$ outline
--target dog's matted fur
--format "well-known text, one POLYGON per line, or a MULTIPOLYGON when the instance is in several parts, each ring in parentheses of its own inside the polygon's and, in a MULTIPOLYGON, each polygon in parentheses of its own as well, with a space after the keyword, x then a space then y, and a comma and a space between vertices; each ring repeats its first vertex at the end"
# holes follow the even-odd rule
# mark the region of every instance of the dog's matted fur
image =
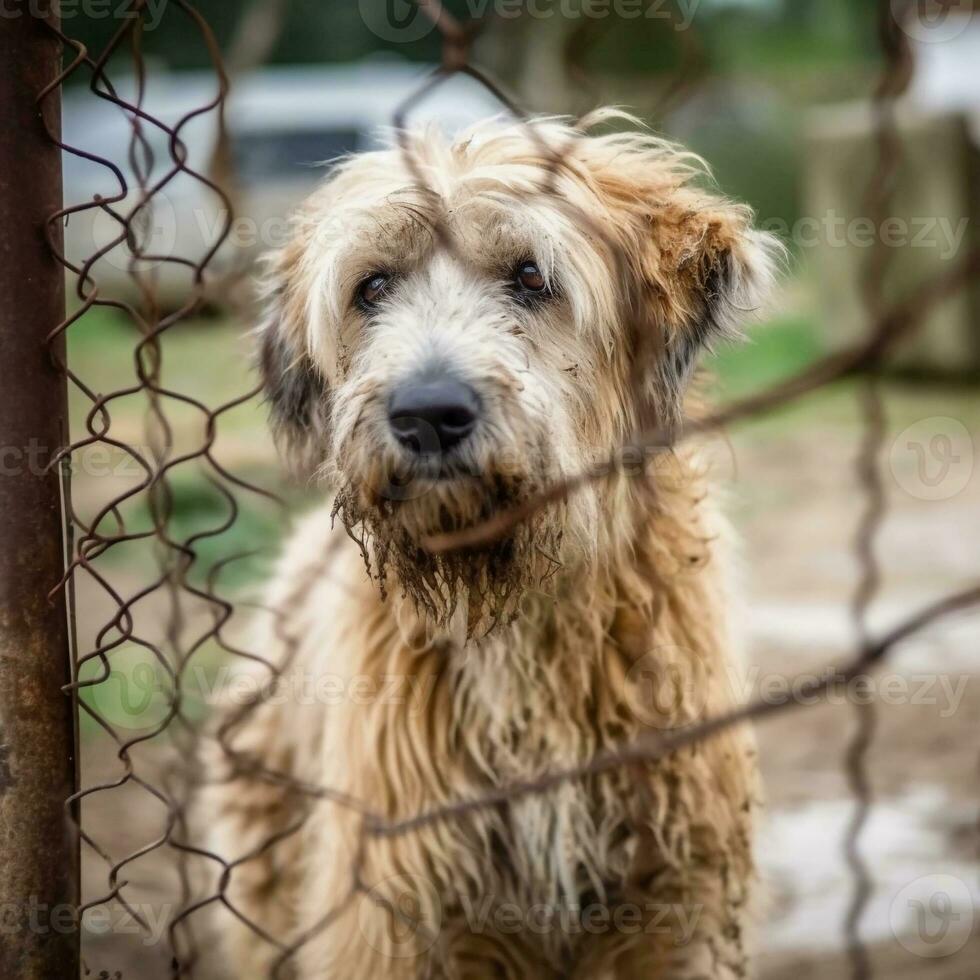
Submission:
POLYGON ((643 132, 589 134, 592 125, 626 117, 608 111, 574 127, 553 119, 484 123, 451 142, 433 130, 408 136, 413 168, 399 149, 361 154, 339 165, 294 220, 291 241, 272 261, 262 360, 275 422, 292 456, 324 476, 332 499, 302 523, 285 554, 269 600, 280 614, 255 649, 280 666, 285 695, 246 712, 230 736, 237 762, 206 798, 213 850, 235 860, 227 895, 266 937, 226 916, 223 944, 238 976, 259 976, 281 952, 268 939, 302 944, 290 967, 303 980, 397 978, 727 978, 748 976, 754 759, 750 733, 734 730, 650 764, 634 764, 388 836, 363 835, 365 812, 393 822, 578 764, 646 733, 687 724, 731 707, 731 641, 726 620, 724 529, 706 496, 705 477, 691 449, 663 451, 532 516, 501 542, 436 554, 423 547, 427 535, 467 526, 595 463, 653 417, 664 427, 676 422, 699 351, 756 308, 770 280, 775 244, 751 228, 750 212, 703 188, 698 160, 643 132), (406 391, 422 405, 425 424, 408 426, 394 406, 406 391), (269 772, 330 790, 314 802, 269 772))

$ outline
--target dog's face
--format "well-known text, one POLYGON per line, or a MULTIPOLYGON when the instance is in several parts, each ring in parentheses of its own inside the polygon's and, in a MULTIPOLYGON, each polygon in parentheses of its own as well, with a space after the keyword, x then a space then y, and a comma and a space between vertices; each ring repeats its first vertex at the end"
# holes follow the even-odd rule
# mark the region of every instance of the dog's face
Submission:
POLYGON ((290 244, 274 258, 270 280, 271 316, 263 328, 263 368, 275 420, 292 450, 334 481, 338 512, 383 580, 389 570, 420 607, 445 621, 464 595, 472 626, 510 615, 521 595, 563 562, 588 560, 602 544, 602 489, 590 491, 523 524, 510 539, 476 550, 432 556, 420 544, 427 535, 471 524, 605 457, 641 425, 674 423, 699 350, 752 308, 769 279, 772 243, 750 229, 748 211, 692 187, 692 160, 657 139, 636 134, 593 137, 550 120, 531 124, 486 124, 451 144, 432 131, 409 138, 410 156, 396 149, 357 156, 339 167, 298 213, 290 244))

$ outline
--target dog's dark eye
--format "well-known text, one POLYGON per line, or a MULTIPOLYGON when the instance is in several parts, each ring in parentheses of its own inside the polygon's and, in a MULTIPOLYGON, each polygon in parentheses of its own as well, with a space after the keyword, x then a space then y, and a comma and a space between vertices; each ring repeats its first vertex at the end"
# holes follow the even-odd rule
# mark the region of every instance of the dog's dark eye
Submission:
POLYGON ((543 293, 546 288, 546 279, 536 263, 532 261, 524 261, 515 269, 515 283, 520 289, 530 293, 543 293))
POLYGON ((390 281, 390 276, 384 273, 373 273, 363 280, 358 288, 357 298, 358 302, 362 307, 369 308, 375 305, 384 293, 390 281))

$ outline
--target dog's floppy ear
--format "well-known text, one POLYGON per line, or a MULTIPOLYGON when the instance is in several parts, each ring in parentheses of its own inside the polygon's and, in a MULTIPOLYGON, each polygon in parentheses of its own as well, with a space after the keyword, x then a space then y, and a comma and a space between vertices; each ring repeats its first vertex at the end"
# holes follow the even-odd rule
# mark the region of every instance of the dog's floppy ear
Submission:
POLYGON ((781 246, 773 236, 753 229, 751 209, 684 187, 663 207, 654 209, 651 216, 652 256, 649 270, 659 301, 662 329, 659 376, 664 396, 674 401, 673 410, 667 405, 668 416, 680 412, 680 400, 702 352, 721 340, 739 338, 741 327, 759 312, 771 288, 781 246))
POLYGON ((288 246, 271 259, 265 286, 265 315, 258 331, 258 364, 270 409, 270 418, 274 433, 292 465, 301 470, 312 467, 321 460, 326 444, 329 415, 329 385, 308 350, 306 325, 307 311, 295 278, 299 263, 296 251, 288 246))
MULTIPOLYGON (((723 338, 738 336, 738 328, 757 311, 772 283, 776 259, 782 250, 775 237, 752 229, 752 211, 704 188, 708 170, 697 157, 664 140, 641 130, 584 137, 577 145, 580 160, 603 209, 597 224, 630 287, 625 298, 626 318, 634 324, 633 351, 636 366, 653 386, 648 393, 662 422, 671 425, 680 417, 682 396, 701 352, 723 338)), ((602 110, 580 122, 584 133, 601 121, 618 118, 634 124, 636 120, 615 110, 602 110)))

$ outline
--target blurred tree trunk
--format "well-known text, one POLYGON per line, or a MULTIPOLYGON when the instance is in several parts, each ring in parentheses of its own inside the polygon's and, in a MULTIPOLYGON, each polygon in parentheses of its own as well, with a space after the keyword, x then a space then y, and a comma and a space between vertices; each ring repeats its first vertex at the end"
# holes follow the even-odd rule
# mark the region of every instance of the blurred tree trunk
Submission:
MULTIPOLYGON (((224 62, 229 80, 233 85, 236 77, 262 66, 271 55, 282 34, 289 0, 253 0, 242 16, 228 47, 224 62)), ((222 118, 210 166, 210 176, 229 196, 234 204, 238 196, 237 182, 227 129, 222 118)))
POLYGON ((796 26, 805 28, 814 24, 820 7, 825 5, 825 0, 786 0, 783 4, 783 17, 787 22, 796 26))
POLYGON ((575 111, 575 93, 570 85, 566 60, 567 46, 576 28, 576 22, 557 14, 548 18, 535 18, 525 14, 518 18, 497 18, 479 40, 478 56, 481 62, 489 66, 497 77, 508 80, 522 107, 537 112, 565 113, 575 111))
POLYGON ((226 67, 230 75, 240 74, 260 66, 268 60, 280 38, 284 27, 289 0, 254 0, 241 18, 231 42, 225 59, 226 67))
MULTIPOLYGON (((229 82, 233 86, 237 77, 257 69, 267 62, 283 33, 289 0, 253 0, 240 19, 225 56, 224 63, 229 82)), ((232 217, 241 211, 242 193, 235 163, 231 140, 222 106, 218 122, 218 132, 209 166, 209 177, 227 196, 232 217)), ((220 274, 220 281, 215 288, 223 298, 235 304, 236 288, 251 264, 243 256, 240 262, 235 262, 230 269, 220 274)))

